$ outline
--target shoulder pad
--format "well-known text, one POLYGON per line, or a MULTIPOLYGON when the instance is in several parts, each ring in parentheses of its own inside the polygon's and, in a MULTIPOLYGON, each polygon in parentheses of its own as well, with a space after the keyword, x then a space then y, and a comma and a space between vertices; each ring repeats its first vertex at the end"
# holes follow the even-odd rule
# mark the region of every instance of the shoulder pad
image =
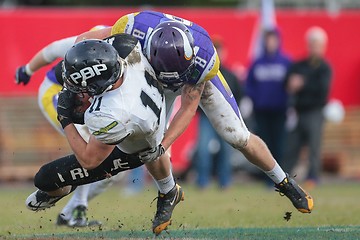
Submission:
POLYGON ((116 34, 106 38, 103 40, 111 44, 116 49, 118 53, 121 58, 125 59, 135 47, 139 40, 131 35, 123 33, 119 33, 121 34, 116 34))

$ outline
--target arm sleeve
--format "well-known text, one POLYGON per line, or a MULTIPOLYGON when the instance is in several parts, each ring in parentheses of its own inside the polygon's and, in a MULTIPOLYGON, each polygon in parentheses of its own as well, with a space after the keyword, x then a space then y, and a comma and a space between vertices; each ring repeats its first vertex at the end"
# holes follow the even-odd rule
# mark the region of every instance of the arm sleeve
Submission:
POLYGON ((78 36, 74 36, 72 37, 66 38, 56 41, 53 42, 45 47, 42 52, 43 54, 44 59, 49 63, 53 62, 54 61, 58 58, 63 58, 68 50, 73 46, 77 37, 78 36))
POLYGON ((129 134, 126 130, 122 123, 119 122, 110 117, 96 115, 98 116, 93 116, 85 119, 85 123, 89 130, 91 134, 95 136, 96 139, 105 144, 112 145, 116 145, 123 141, 129 134))

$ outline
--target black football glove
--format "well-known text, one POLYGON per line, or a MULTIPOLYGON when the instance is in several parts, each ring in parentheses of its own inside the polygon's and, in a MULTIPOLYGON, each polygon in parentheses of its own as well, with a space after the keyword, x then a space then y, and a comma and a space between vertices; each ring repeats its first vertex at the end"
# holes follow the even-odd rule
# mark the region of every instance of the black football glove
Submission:
POLYGON ((151 149, 143 151, 138 154, 139 156, 140 161, 144 163, 147 163, 155 161, 162 155, 165 153, 165 148, 161 145, 163 144, 159 144, 159 145, 151 149))
POLYGON ((23 84, 24 86, 28 84, 30 80, 31 76, 26 73, 26 67, 24 66, 22 66, 16 69, 15 80, 16 84, 19 84, 17 85, 23 84))
POLYGON ((72 118, 71 116, 73 123, 82 125, 85 124, 84 119, 85 112, 80 112, 74 111, 72 114, 72 118))
POLYGON ((77 108, 81 107, 83 103, 79 98, 75 98, 74 101, 74 106, 72 116, 73 123, 79 124, 83 125, 84 123, 84 118, 85 112, 83 112, 77 111, 77 108))
POLYGON ((57 118, 60 123, 62 126, 62 128, 64 128, 68 125, 74 122, 73 119, 73 114, 75 106, 75 94, 66 89, 64 89, 59 92, 59 94, 57 108, 57 114, 58 114, 57 118))

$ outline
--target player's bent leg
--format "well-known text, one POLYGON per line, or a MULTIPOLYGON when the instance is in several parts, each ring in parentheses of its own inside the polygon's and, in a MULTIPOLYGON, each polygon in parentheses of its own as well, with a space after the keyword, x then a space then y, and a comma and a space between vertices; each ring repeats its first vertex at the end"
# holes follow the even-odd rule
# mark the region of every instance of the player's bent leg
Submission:
POLYGON ((30 195, 26 201, 26 204, 29 209, 34 211, 41 210, 54 206, 56 202, 74 190, 77 186, 99 181, 117 174, 120 172, 138 167, 144 164, 135 156, 129 155, 122 152, 116 147, 111 154, 96 168, 91 170, 87 170, 81 167, 74 155, 70 155, 59 159, 44 165, 36 175, 34 180, 35 186, 40 189, 30 195))
MULTIPOLYGON (((220 73, 210 81, 206 82, 202 96, 200 106, 208 118, 219 135, 234 148, 242 152, 249 161, 257 166, 264 171, 269 171, 274 168, 276 161, 272 156, 265 143, 260 138, 255 135, 250 133, 245 124, 240 114, 239 109, 231 91, 222 75, 220 73)), ((283 175, 279 182, 285 178, 285 172, 283 175)))
POLYGON ((250 134, 241 116, 235 99, 230 89, 222 76, 219 74, 210 81, 206 82, 200 102, 200 106, 210 121, 212 125, 219 135, 227 142, 236 149, 241 150, 247 145, 250 134))
POLYGON ((219 74, 210 81, 206 83, 202 96, 200 105, 215 129, 221 137, 237 150, 241 151, 250 162, 257 166, 262 170, 273 180, 277 187, 282 183, 287 182, 291 182, 291 184, 286 184, 288 190, 284 190, 283 187, 281 192, 286 195, 297 209, 302 212, 306 212, 300 209, 309 209, 306 211, 310 213, 313 206, 313 201, 310 195, 309 195, 298 186, 294 180, 290 181, 289 179, 273 157, 266 145, 259 137, 249 132, 241 117, 240 113, 232 94, 221 74, 219 74), (300 207, 300 202, 302 203, 300 207))

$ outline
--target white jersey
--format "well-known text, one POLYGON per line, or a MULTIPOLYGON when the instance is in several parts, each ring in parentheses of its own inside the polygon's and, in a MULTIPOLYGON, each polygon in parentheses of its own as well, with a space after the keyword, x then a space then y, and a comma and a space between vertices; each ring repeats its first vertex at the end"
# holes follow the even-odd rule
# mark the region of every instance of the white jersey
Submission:
POLYGON ((89 129, 90 133, 103 143, 115 145, 122 151, 126 153, 131 154, 144 150, 155 147, 160 144, 164 134, 165 126, 165 101, 162 93, 162 89, 158 87, 154 72, 147 60, 141 52, 141 46, 139 42, 125 59, 127 66, 125 70, 123 83, 119 88, 105 92, 101 95, 95 96, 92 104, 85 113, 85 124, 89 129))

